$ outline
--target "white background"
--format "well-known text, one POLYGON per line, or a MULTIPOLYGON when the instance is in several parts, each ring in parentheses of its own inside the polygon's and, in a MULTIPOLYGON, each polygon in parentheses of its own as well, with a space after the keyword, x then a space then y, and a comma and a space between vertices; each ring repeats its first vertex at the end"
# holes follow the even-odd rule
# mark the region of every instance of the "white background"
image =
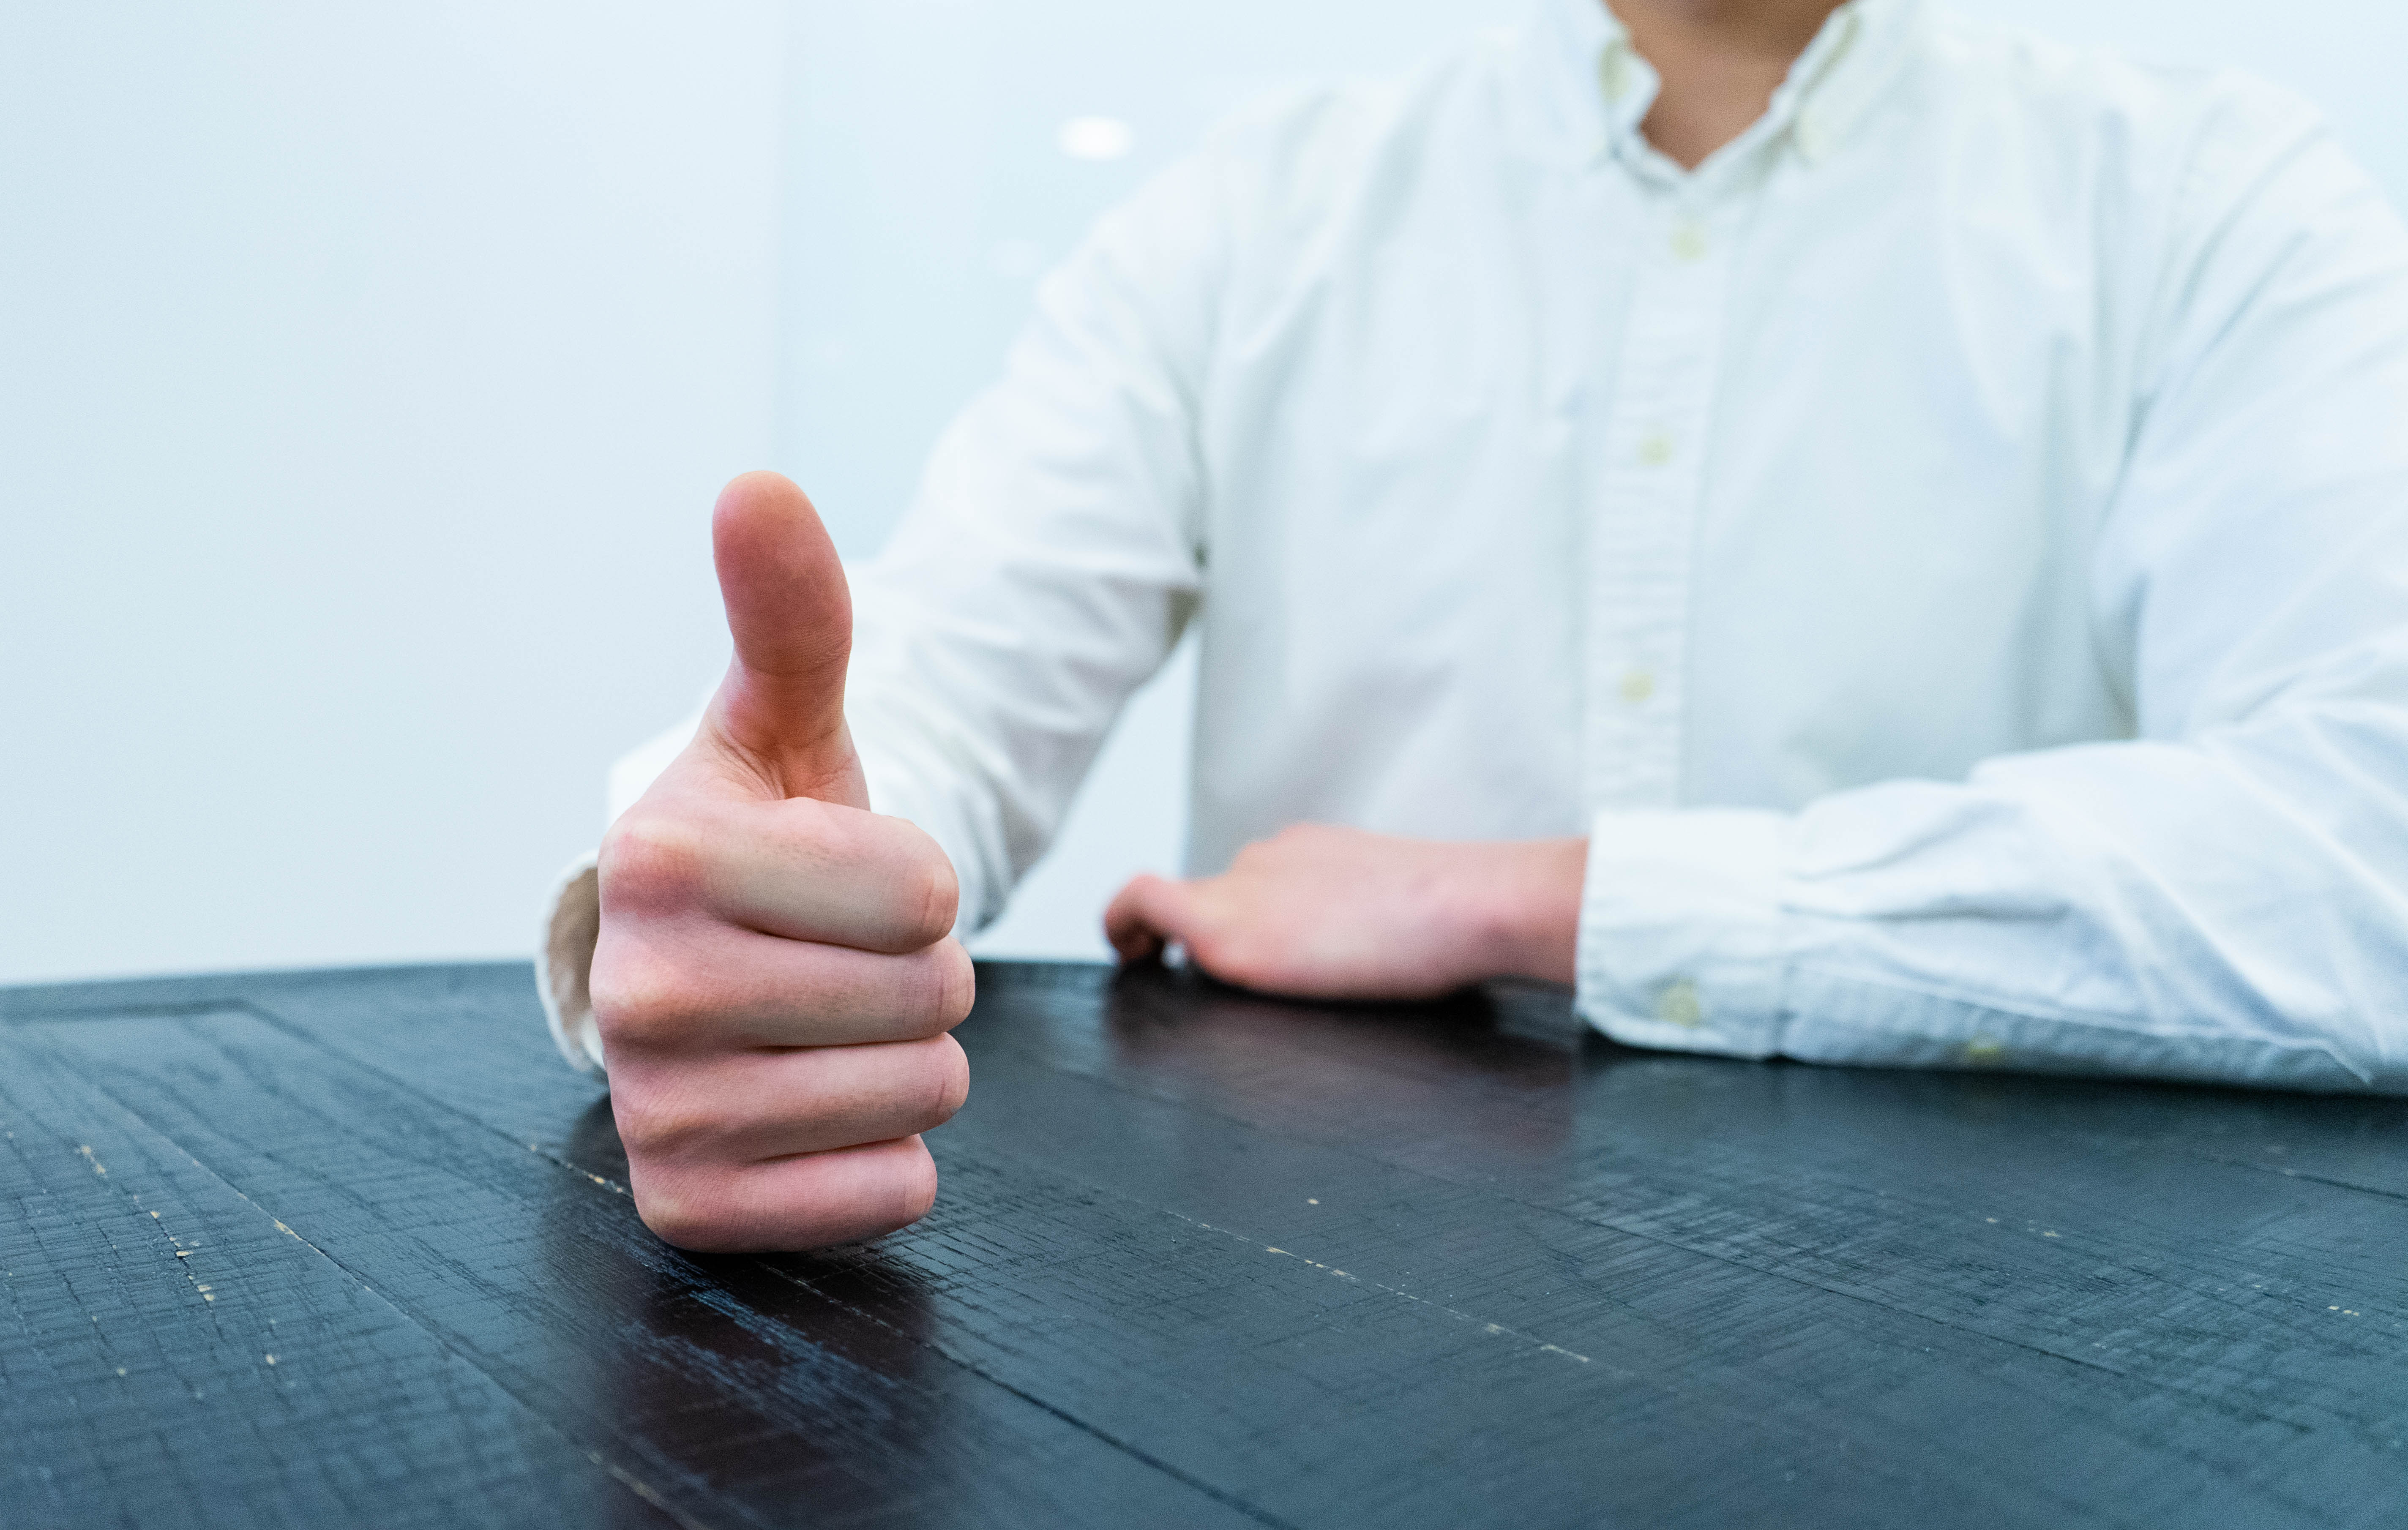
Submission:
MULTIPOLYGON (((525 954, 549 873, 598 835, 606 763, 691 708, 724 659, 705 537, 711 493, 733 472, 771 465, 811 489, 849 556, 874 551, 942 421, 993 372, 1037 275, 1093 217, 1248 93, 1287 79, 1392 72, 1467 30, 1517 16, 1526 0, 1226 0, 1214 7, 1134 7, 1117 0, 882 0, 347 7, 250 0, 143 7, 0 1, 0 981, 141 972, 525 954), (1126 123, 1128 152, 1100 161, 1063 153, 1060 125, 1084 116, 1126 123)), ((2164 63, 2243 64, 2318 100, 2396 197, 2408 193, 2408 7, 2372 0, 1971 0, 1964 7, 2164 63)), ((1179 858, 1185 690, 1174 672, 1134 705, 1058 848, 983 945, 998 953, 1100 954, 1095 913, 1123 875, 1179 858)))

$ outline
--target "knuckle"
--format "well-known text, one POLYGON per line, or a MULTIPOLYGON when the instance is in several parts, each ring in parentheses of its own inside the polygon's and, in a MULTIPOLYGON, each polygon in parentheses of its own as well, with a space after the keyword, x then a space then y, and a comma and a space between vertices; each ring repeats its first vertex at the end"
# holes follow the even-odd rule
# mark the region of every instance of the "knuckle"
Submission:
POLYGON ((722 1125, 724 1111, 720 1103, 726 1094, 724 1076, 713 1070, 638 1057, 613 1072, 609 1099, 615 1125, 632 1164, 646 1164, 658 1172, 681 1164, 687 1173, 699 1172, 712 1161, 706 1150, 722 1125))
POLYGON ((1291 848, 1300 851, 1325 851, 1332 844, 1345 836, 1346 830, 1330 824, 1312 823, 1298 825, 1289 842, 1291 848))
POLYGON ((944 1029, 949 1031, 968 1018, 975 1002, 976 985, 974 964, 966 948, 956 941, 948 940, 940 949, 940 970, 943 983, 937 1009, 944 1029))
POLYGON ((903 907, 911 911, 907 922, 907 934, 916 947, 929 945, 945 937, 953 927, 958 907, 958 879, 948 857, 930 840, 913 868, 903 907))
POLYGON ((699 1008, 685 978, 668 964, 626 951, 619 942, 609 942, 597 947, 589 989, 594 1014, 606 1042, 623 1048, 650 1049, 670 1044, 691 1028, 699 1008))
POLYGON ((1200 948, 1191 943, 1190 951, 1195 960, 1215 978, 1239 986, 1251 988, 1266 986, 1263 980, 1269 967, 1261 941, 1243 936, 1222 935, 1212 939, 1200 948))
POLYGON ((896 1167, 888 1191, 893 1197, 887 1220, 894 1228, 907 1225, 924 1217, 934 1206, 939 1187, 939 1176, 934 1161, 923 1143, 896 1167))
POLYGON ((1192 951, 1200 946, 1215 949, 1224 949, 1243 939, 1243 923, 1232 914, 1234 899, 1224 888, 1216 887, 1202 891, 1195 900, 1190 917, 1184 922, 1182 937, 1192 951))
POLYGON ((1304 822, 1287 825, 1267 844, 1267 861, 1282 866, 1294 865, 1298 858, 1312 854, 1324 846, 1332 831, 1327 825, 1304 822))
POLYGON ((703 1133, 705 1123, 690 1112, 672 1103, 639 1095, 613 1106, 621 1141, 631 1160, 662 1160, 681 1156, 703 1133))
POLYGON ((949 1121, 966 1102, 970 1084, 970 1071, 966 1053, 951 1037, 939 1037, 932 1044, 933 1053, 924 1082, 927 1092, 923 1117, 928 1129, 949 1121))
POLYGON ((677 899, 700 888, 704 865, 702 836, 695 826, 666 814, 638 809, 622 816, 606 833, 597 856, 597 882, 606 903, 654 904, 677 899))
POLYGON ((933 1159, 924 1153, 907 1176, 903 1193, 902 1215, 905 1224, 921 1220, 933 1208, 939 1189, 939 1176, 933 1159))
POLYGON ((933 1036, 948 1032, 966 1019, 974 997, 975 980, 971 960, 958 941, 944 939, 910 958, 908 991, 902 997, 903 1018, 912 1029, 933 1036))
POLYGON ((743 1228, 729 1212, 723 1197, 710 1194, 706 1187, 686 1177, 637 1177, 631 1187, 639 1217, 655 1235, 671 1245, 695 1251, 713 1251, 734 1249, 741 1242, 743 1228))
POLYGON ((1231 956, 1231 943, 1216 932, 1200 928, 1189 933, 1182 941, 1189 962, 1216 977, 1226 977, 1229 967, 1231 956))

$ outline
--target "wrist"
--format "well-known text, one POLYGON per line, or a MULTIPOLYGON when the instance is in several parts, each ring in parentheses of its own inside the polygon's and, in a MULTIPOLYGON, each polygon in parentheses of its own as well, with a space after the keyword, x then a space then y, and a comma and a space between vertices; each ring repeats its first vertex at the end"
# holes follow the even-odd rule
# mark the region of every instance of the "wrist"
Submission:
POLYGON ((1479 875, 1464 879, 1472 905, 1467 915, 1468 927, 1474 931, 1475 979, 1513 977, 1569 985, 1575 980, 1579 927, 1588 846, 1584 837, 1497 843, 1481 847, 1484 863, 1479 875))

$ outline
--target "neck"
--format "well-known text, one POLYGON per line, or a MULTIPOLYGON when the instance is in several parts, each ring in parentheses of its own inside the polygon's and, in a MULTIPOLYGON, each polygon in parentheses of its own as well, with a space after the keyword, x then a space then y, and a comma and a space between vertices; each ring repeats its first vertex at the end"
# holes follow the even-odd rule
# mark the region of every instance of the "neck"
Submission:
POLYGON ((1611 7, 1629 34, 1632 47, 1656 71, 1661 87, 1641 128, 1657 150, 1685 168, 1693 168, 1762 116, 1789 69, 1842 0, 1614 0, 1611 7))

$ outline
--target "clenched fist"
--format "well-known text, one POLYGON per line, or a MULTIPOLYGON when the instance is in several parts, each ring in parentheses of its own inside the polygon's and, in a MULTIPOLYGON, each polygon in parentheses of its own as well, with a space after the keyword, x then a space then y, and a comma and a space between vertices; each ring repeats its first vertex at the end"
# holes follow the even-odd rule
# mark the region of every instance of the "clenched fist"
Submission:
POLYGON ((912 824, 873 813, 842 711, 852 613, 841 565, 808 498, 781 476, 755 472, 729 484, 713 513, 714 554, 736 655, 694 741, 606 836, 598 861, 601 921, 591 989, 636 1204, 646 1223, 666 1241, 695 1251, 796 1250, 858 1240, 909 1224, 932 1206, 938 1176, 919 1135, 949 1119, 968 1094, 968 1061, 948 1032, 968 1014, 974 992, 971 961, 953 937, 957 881, 944 851, 912 824))

